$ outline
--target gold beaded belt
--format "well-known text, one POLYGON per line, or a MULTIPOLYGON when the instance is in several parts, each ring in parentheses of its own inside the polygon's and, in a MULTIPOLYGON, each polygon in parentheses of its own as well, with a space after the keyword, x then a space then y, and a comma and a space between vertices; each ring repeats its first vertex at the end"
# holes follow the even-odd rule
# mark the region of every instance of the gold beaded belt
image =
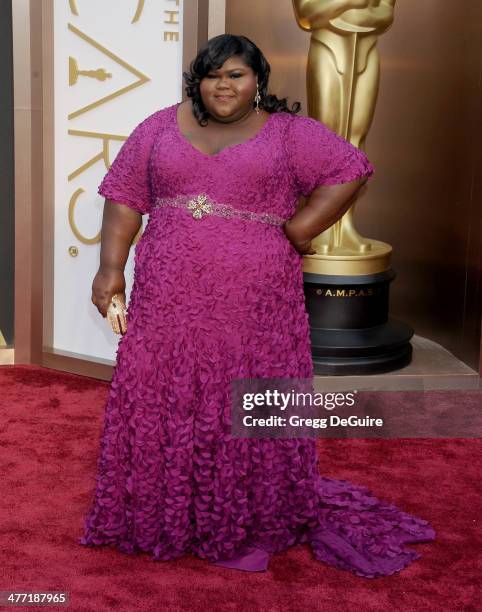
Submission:
POLYGON ((165 206, 165 205, 183 208, 192 212, 192 217, 199 220, 204 216, 213 214, 227 218, 239 218, 249 220, 257 221, 273 225, 282 226, 286 220, 274 214, 268 213, 257 213, 247 210, 243 210, 235 208, 230 205, 217 202, 213 200, 203 193, 196 195, 181 195, 171 198, 158 198, 154 206, 165 206))

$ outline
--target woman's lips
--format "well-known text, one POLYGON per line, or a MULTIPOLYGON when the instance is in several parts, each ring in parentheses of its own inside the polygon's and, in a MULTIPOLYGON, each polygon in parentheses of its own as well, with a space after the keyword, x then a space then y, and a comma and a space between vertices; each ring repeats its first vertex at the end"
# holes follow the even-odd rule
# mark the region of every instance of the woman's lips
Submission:
POLYGON ((216 98, 217 99, 221 101, 227 101, 233 98, 235 96, 215 96, 216 98))

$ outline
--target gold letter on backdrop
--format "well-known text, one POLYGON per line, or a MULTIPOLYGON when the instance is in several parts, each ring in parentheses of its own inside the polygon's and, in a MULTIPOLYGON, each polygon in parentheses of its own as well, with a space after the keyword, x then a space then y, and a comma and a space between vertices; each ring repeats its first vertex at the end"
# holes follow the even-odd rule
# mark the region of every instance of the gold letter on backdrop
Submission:
MULTIPOLYGON (((143 10, 145 2, 145 0, 138 0, 138 1, 135 13, 131 23, 134 23, 139 20, 143 10)), ((72 13, 73 14, 77 16, 79 15, 78 9, 76 4, 76 0, 69 0, 69 3, 70 9, 72 13)))
POLYGON ((105 103, 120 96, 133 89, 140 86, 150 80, 148 77, 123 60, 118 56, 104 47, 99 43, 95 41, 87 35, 71 24, 68 24, 68 29, 105 55, 130 72, 139 78, 137 81, 110 94, 101 98, 96 101, 69 114, 69 120, 100 106, 105 103))

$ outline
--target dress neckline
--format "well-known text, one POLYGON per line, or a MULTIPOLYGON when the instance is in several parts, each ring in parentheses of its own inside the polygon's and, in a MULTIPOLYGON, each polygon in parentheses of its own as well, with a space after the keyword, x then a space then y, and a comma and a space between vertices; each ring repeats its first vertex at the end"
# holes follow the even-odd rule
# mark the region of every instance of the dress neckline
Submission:
POLYGON ((241 142, 226 146, 216 153, 210 154, 206 153, 195 147, 192 143, 181 131, 177 117, 178 108, 181 103, 180 101, 173 106, 173 118, 176 131, 181 140, 187 143, 193 151, 206 158, 215 158, 221 155, 226 151, 241 147, 257 139, 265 132, 273 117, 276 113, 271 113, 259 130, 252 136, 241 142))

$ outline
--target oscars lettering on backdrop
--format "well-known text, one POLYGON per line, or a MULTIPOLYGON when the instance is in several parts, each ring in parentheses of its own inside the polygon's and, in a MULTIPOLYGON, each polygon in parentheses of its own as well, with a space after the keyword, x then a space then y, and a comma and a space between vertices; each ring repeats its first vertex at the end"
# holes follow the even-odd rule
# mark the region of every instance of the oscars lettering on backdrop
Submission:
MULTIPOLYGON (((69 113, 68 117, 69 121, 133 90, 145 84, 151 79, 119 56, 69 22, 67 28, 74 34, 103 55, 111 59, 119 66, 132 74, 136 79, 131 83, 119 89, 69 113)), ((98 132, 83 130, 69 129, 68 134, 75 137, 90 138, 101 140, 102 149, 99 153, 77 168, 68 175, 68 182, 72 181, 99 161, 103 161, 106 171, 110 166, 109 145, 111 141, 125 141, 128 137, 109 133, 98 132)), ((94 79, 102 82, 113 78, 113 74, 102 67, 79 69, 79 60, 69 55, 69 87, 73 87, 79 84, 79 79, 84 78, 94 79)), ((82 244, 91 245, 100 242, 100 231, 94 236, 89 238, 81 232, 75 220, 75 211, 80 197, 86 190, 80 187, 75 190, 70 199, 68 209, 68 217, 69 225, 74 235, 82 244)), ((176 10, 164 9, 164 24, 169 25, 179 26, 179 8, 176 10)), ((131 24, 138 22, 143 12, 145 5, 145 0, 138 0, 131 24)), ((179 30, 164 29, 164 41, 179 41, 179 30)), ((76 0, 69 0, 69 6, 72 14, 78 17, 80 13, 76 0)), ((75 247, 69 247, 70 256, 77 256, 79 250, 75 247)), ((133 241, 133 245, 137 243, 142 233, 142 226, 133 241)), ((178 8, 180 0, 168 0, 178 8)))

